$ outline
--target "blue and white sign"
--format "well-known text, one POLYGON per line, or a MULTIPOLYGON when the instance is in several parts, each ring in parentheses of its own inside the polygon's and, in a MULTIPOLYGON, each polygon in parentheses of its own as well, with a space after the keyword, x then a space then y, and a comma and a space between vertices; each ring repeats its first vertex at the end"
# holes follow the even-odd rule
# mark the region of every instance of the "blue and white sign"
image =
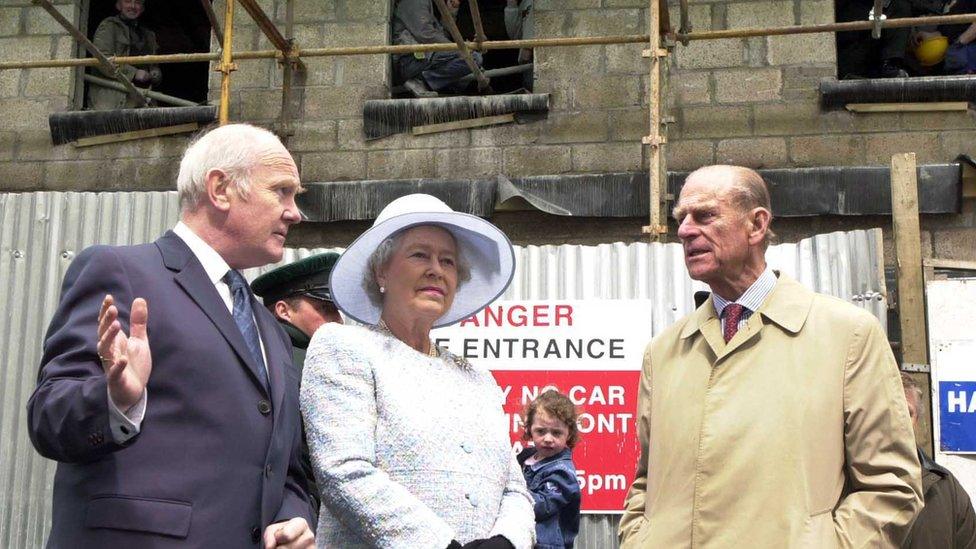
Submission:
POLYGON ((939 342, 936 350, 939 358, 938 371, 938 407, 941 451, 953 453, 976 453, 976 345, 971 341, 939 342))

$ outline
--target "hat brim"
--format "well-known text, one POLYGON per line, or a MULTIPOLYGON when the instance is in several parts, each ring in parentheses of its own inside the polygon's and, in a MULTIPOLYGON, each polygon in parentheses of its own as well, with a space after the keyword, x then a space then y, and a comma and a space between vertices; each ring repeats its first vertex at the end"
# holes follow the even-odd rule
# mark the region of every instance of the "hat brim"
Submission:
POLYGON ((329 277, 333 303, 348 316, 360 323, 376 325, 379 321, 383 309, 371 301, 363 285, 370 256, 384 240, 405 229, 423 225, 435 225, 446 229, 454 236, 463 257, 470 266, 471 276, 469 280, 461 284, 450 309, 434 323, 434 328, 451 325, 475 314, 503 294, 514 276, 515 253, 508 237, 498 228, 482 218, 461 212, 412 212, 392 217, 368 229, 349 246, 338 260, 329 277))

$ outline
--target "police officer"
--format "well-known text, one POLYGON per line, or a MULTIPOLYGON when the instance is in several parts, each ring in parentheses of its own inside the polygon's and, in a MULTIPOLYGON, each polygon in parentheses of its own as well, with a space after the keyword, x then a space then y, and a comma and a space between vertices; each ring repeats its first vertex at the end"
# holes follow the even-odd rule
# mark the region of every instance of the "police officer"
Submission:
MULTIPOLYGON (((268 308, 289 335, 293 348, 293 361, 300 377, 303 367, 307 348, 314 333, 322 324, 343 321, 332 299, 329 284, 330 273, 340 255, 332 251, 308 257, 265 273, 254 280, 251 286, 255 294, 262 297, 264 305, 268 308)), ((318 511, 321 496, 314 481, 307 444, 303 439, 302 466, 311 482, 309 492, 318 511)))
POLYGON ((322 325, 328 322, 342 322, 341 316, 332 300, 329 284, 329 275, 340 254, 333 252, 328 252, 308 257, 265 273, 254 280, 251 287, 254 293, 262 297, 265 305, 272 313, 290 336, 292 342, 294 364, 301 374, 307 347, 314 332, 322 325))

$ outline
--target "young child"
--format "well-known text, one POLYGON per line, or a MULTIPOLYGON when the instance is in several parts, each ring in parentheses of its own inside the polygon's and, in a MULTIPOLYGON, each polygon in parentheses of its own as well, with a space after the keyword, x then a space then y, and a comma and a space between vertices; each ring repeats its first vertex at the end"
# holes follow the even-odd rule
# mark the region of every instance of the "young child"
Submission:
POLYGON ((522 438, 533 442, 535 446, 526 448, 518 457, 528 488, 533 495, 538 549, 572 549, 579 527, 581 494, 571 453, 578 439, 576 407, 568 397, 554 390, 542 392, 523 412, 524 432, 522 438))

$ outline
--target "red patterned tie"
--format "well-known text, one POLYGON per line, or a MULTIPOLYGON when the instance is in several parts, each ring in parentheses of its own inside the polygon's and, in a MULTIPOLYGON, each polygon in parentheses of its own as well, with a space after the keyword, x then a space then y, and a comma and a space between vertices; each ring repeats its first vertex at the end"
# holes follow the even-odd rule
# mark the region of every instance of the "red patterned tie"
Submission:
POLYGON ((726 344, 730 341, 738 331, 738 326, 745 308, 744 306, 736 303, 733 303, 726 306, 724 310, 725 314, 724 337, 726 344))

